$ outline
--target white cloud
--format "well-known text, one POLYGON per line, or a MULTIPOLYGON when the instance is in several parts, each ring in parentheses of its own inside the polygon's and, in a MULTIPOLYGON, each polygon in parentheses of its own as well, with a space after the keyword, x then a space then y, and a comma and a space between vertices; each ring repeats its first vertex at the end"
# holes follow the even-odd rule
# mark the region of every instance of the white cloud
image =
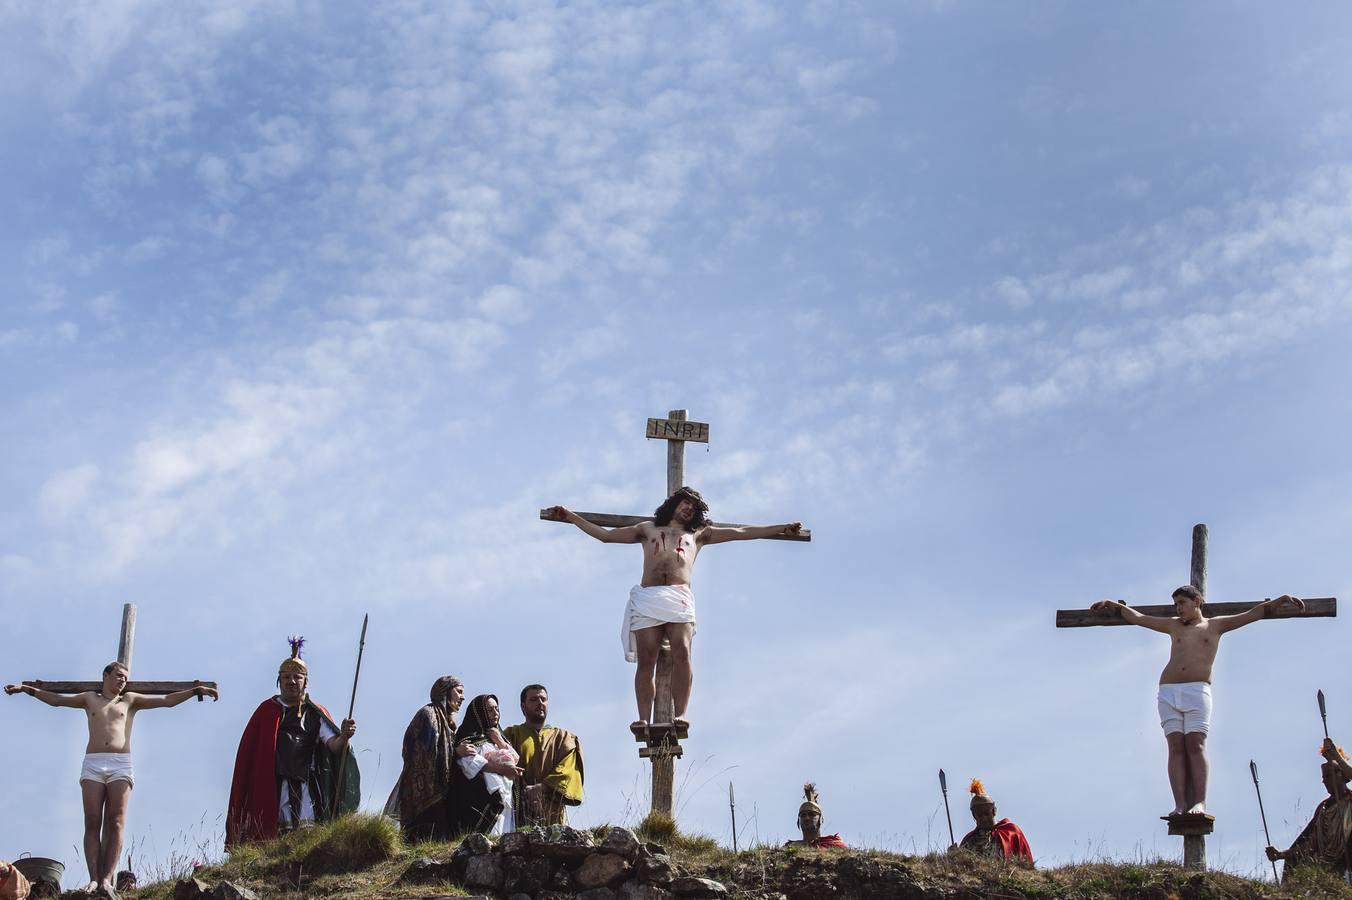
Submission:
POLYGON ((39 510, 46 518, 58 520, 65 519, 83 508, 99 475, 99 467, 90 463, 56 472, 48 478, 41 488, 38 501, 39 510))

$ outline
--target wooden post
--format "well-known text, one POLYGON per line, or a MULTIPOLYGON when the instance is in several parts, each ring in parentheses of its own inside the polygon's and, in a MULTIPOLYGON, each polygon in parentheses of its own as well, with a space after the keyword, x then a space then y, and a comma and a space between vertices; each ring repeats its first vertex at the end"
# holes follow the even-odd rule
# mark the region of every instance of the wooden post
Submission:
POLYGON ((130 671, 131 668, 136 617, 136 606, 130 602, 123 605, 122 621, 117 660, 130 671))
POLYGON ((1200 592, 1204 598, 1206 594, 1208 526, 1203 523, 1194 526, 1192 537, 1192 548, 1190 572, 1190 584, 1200 592))
POLYGON ((1168 823, 1168 834, 1178 836, 1183 836, 1184 840, 1183 864, 1185 868, 1205 871, 1207 867, 1205 844, 1205 835, 1213 833, 1215 817, 1208 814, 1186 814, 1178 816, 1164 817, 1168 823))

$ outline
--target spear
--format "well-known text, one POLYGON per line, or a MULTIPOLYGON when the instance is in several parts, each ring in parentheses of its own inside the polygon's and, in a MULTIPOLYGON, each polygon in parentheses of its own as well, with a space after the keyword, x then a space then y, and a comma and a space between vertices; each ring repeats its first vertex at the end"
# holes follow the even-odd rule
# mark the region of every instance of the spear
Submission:
POLYGON ((943 796, 944 803, 951 845, 956 843, 954 836, 949 807, 946 776, 942 767, 939 771, 939 779, 943 796))
MULTIPOLYGON (((1268 846, 1272 846, 1270 834, 1266 820, 1259 784, 1257 770, 1255 762, 1251 759, 1250 764, 1251 774, 1257 795, 1260 808, 1260 814, 1265 832, 1268 846)), ((1274 875, 1274 880, 1280 881, 1275 864, 1275 860, 1270 860, 1274 875)))
POLYGON ((734 848, 734 853, 738 853, 737 833, 735 811, 735 799, 732 781, 729 784, 729 800, 731 813, 732 827, 732 837, 734 848))
MULTIPOLYGON (((352 719, 355 706, 355 699, 364 649, 365 640, 369 618, 369 614, 364 614, 363 622, 359 644, 359 650, 347 720, 352 719)), ((345 776, 345 770, 349 749, 345 747, 344 752, 340 760, 335 786, 332 818, 337 818, 343 792, 345 776)))
POLYGON ((1322 689, 1317 691, 1317 700, 1326 740, 1329 736, 1327 725, 1327 717, 1325 699, 1322 689))

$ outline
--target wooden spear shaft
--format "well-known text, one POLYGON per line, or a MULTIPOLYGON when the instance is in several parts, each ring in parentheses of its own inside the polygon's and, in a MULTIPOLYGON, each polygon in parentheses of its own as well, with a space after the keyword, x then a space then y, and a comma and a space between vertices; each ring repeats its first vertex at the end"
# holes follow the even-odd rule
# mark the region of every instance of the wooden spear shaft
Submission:
POLYGON ((951 845, 956 843, 951 820, 951 815, 949 805, 945 771, 941 768, 939 771, 939 778, 945 809, 946 817, 950 834, 950 843, 951 845))
MULTIPOLYGON (((352 720, 355 706, 355 698, 359 679, 369 615, 365 613, 359 643, 359 650, 347 719, 352 720)), ((338 816, 344 786, 346 762, 350 748, 345 747, 339 764, 338 775, 336 780, 333 804, 333 819, 338 816)))
MULTIPOLYGON (((1262 822, 1264 828, 1268 846, 1272 846, 1270 834, 1266 820, 1257 773, 1256 763, 1251 759, 1250 765, 1251 773, 1257 796, 1262 822)), ((1274 876, 1274 880, 1280 883, 1280 881, 1275 864, 1275 860, 1270 860, 1274 876)))

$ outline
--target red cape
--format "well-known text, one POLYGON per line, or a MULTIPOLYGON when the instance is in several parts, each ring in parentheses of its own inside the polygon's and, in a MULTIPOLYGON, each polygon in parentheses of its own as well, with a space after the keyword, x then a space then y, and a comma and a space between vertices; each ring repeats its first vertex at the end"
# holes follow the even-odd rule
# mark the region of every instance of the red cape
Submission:
MULTIPOLYGON (((241 737, 234 769, 226 821, 226 850, 238 844, 275 838, 278 833, 279 790, 276 773, 276 738, 283 708, 273 697, 260 703, 251 717, 241 737)), ((310 700, 311 704, 325 716, 333 727, 332 717, 324 707, 310 700)), ((346 787, 351 788, 352 778, 350 770, 346 787)), ((356 762, 349 758, 349 767, 356 762)))
POLYGON ((811 847, 819 849, 848 849, 844 841, 840 838, 839 834, 833 834, 831 835, 821 835, 811 843, 811 847))
MULTIPOLYGON (((994 825, 993 832, 1000 843, 1005 859, 1016 857, 1023 857, 1029 864, 1033 863, 1030 845, 1021 829, 1006 817, 994 825)), ((975 829, 963 837, 964 841, 978 830, 975 829)))

